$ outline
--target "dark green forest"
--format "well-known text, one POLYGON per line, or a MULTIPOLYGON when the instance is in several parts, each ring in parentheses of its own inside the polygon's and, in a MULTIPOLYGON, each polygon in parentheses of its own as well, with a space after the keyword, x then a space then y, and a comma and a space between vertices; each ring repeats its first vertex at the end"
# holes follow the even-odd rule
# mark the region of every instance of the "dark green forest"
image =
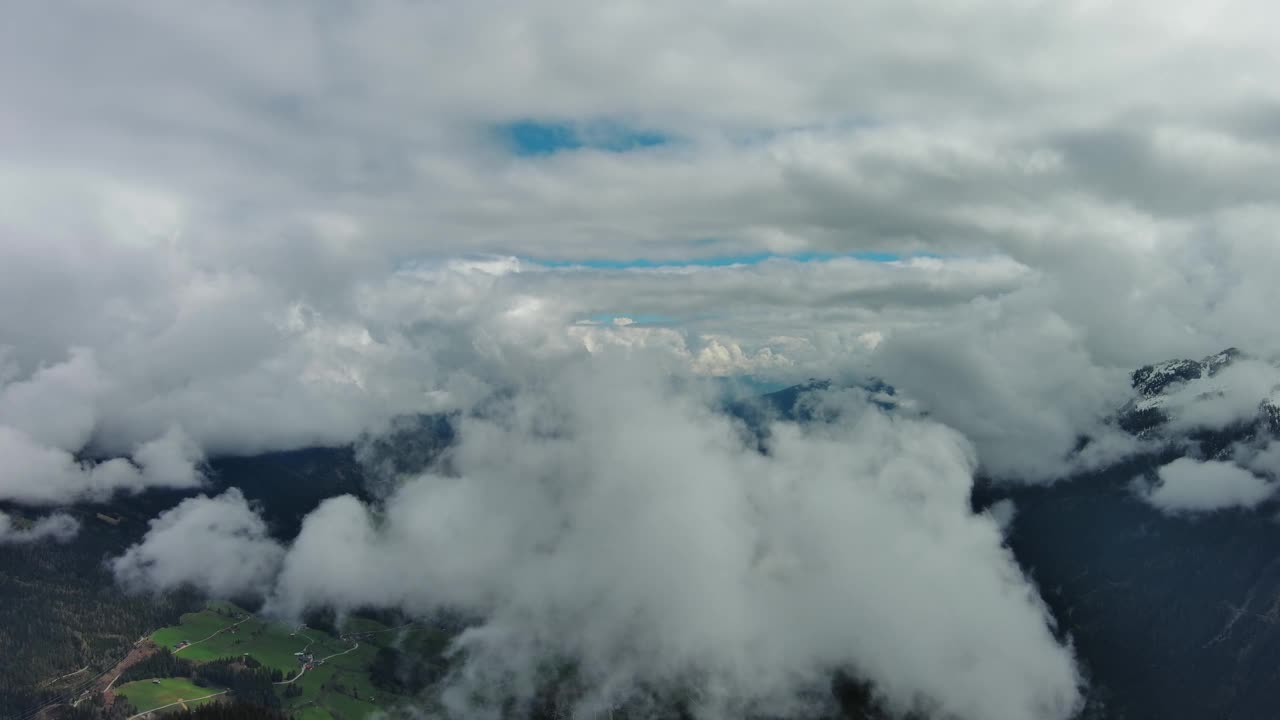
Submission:
MULTIPOLYGON (((81 532, 71 543, 0 544, 0 674, 0 717, 22 718, 41 705, 83 689, 96 676, 115 665, 139 638, 160 627, 176 624, 183 613, 199 609, 204 603, 192 593, 130 595, 117 586, 106 563, 143 537, 154 517, 196 493, 154 490, 135 496, 122 495, 107 503, 80 505, 66 511, 81 520, 81 532), (87 666, 85 672, 57 682, 50 681, 87 666)), ((347 492, 362 494, 362 474, 350 448, 317 448, 252 457, 215 459, 205 469, 211 483, 202 491, 213 495, 232 485, 240 487, 249 499, 263 503, 268 521, 276 534, 286 539, 296 534, 301 518, 326 497, 347 492)), ((1 509, 19 518, 37 518, 43 511, 5 504, 1 509)))
POLYGON ((88 681, 123 658, 137 640, 155 628, 172 623, 199 604, 194 595, 134 596, 118 590, 104 561, 108 555, 127 546, 129 526, 140 522, 139 518, 125 517, 116 527, 96 518, 96 511, 79 512, 84 528, 78 538, 66 545, 49 542, 0 546, 0 657, 18 661, 0 662, 0 717, 21 717, 34 707, 67 693, 69 688, 88 681), (87 666, 87 671, 54 683, 58 677, 87 666))

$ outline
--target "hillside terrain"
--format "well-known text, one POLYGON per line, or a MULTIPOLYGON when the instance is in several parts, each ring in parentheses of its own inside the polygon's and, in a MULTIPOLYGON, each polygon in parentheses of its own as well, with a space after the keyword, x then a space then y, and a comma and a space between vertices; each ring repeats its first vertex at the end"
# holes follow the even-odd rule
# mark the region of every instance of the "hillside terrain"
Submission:
MULTIPOLYGON (((1256 398, 1257 413, 1223 427, 1188 426, 1182 414, 1227 392, 1215 384, 1244 354, 1231 350, 1200 360, 1178 360, 1146 366, 1132 373, 1132 396, 1118 399, 1111 424, 1143 441, 1142 451, 1124 461, 1049 485, 1025 485, 979 478, 971 501, 976 511, 1008 499, 1016 510, 1006 543, 1040 590, 1063 636, 1070 638, 1089 683, 1088 718, 1265 717, 1280 703, 1280 509, 1274 497, 1254 507, 1190 516, 1168 514, 1144 501, 1134 489, 1135 478, 1155 477, 1161 467, 1177 458, 1226 459, 1241 446, 1259 447, 1280 436, 1274 397, 1256 398)), ((0 546, 0 651, 27 660, 0 668, 0 715, 31 720, 47 705, 76 700, 87 717, 123 717, 155 709, 188 710, 223 701, 248 701, 300 718, 351 720, 424 699, 422 691, 449 670, 442 653, 452 633, 390 617, 350 617, 342 626, 309 618, 310 627, 290 627, 255 615, 243 604, 202 604, 189 593, 135 597, 115 590, 102 561, 142 537, 149 519, 191 493, 152 492, 74 509, 84 529, 69 545, 0 546), (118 706, 99 709, 85 694, 113 680, 118 706)), ((419 472, 437 458, 455 436, 448 417, 407 418, 385 437, 356 448, 318 449, 212 461, 208 468, 213 491, 234 485, 263 507, 275 535, 286 540, 296 534, 302 517, 326 497, 346 492, 366 497, 404 473, 419 472)), ((832 387, 817 380, 728 406, 765 450, 770 417, 804 423, 828 420, 810 399, 832 387)), ((837 678, 832 687, 851 717, 880 717, 868 689, 849 678, 837 678)), ((857 389, 881 412, 896 413, 900 399, 891 387, 875 381, 857 389)), ((535 718, 556 714, 553 687, 535 718)))
MULTIPOLYGON (((66 511, 80 521, 81 532, 68 543, 0 544, 0 652, 5 657, 22 658, 22 662, 0 662, 0 717, 27 717, 46 704, 76 696, 128 654, 140 637, 159 627, 175 624, 183 613, 200 609, 202 602, 192 593, 133 595, 120 591, 104 561, 121 553, 144 536, 150 520, 195 492, 153 490, 137 495, 120 495, 110 502, 78 505, 66 511)), ((261 504, 275 534, 286 539, 296 533, 302 517, 326 497, 339 493, 362 493, 359 467, 350 448, 317 448, 243 458, 214 459, 205 470, 211 481, 204 492, 215 493, 232 486, 241 488, 247 497, 261 504)), ((18 506, 0 508, 20 518, 32 511, 18 506)))
POLYGON ((145 657, 124 670, 113 692, 116 700, 128 703, 136 714, 199 702, 211 702, 225 694, 239 701, 280 710, 300 718, 357 720, 411 701, 403 692, 420 688, 402 678, 397 660, 405 648, 412 652, 438 652, 444 643, 437 629, 407 622, 393 628, 370 618, 352 617, 339 628, 322 629, 303 625, 293 627, 256 616, 231 603, 210 603, 204 610, 184 615, 179 624, 157 630, 141 643, 148 649, 145 657))
POLYGON ((1150 452, 1110 467, 1042 487, 979 482, 974 503, 981 508, 999 500, 1012 500, 1017 513, 1007 541, 1021 564, 1035 580, 1064 633, 1071 637, 1089 677, 1096 716, 1121 720, 1172 718, 1269 718, 1280 705, 1280 506, 1274 497, 1253 508, 1231 508, 1208 513, 1171 515, 1143 501, 1135 490, 1135 478, 1155 477, 1160 467, 1178 458, 1227 459, 1241 447, 1264 445, 1280 437, 1273 396, 1251 399, 1257 410, 1224 427, 1200 426, 1179 431, 1177 396, 1204 402, 1223 395, 1213 380, 1244 355, 1232 349, 1200 360, 1176 360, 1140 368, 1131 375, 1134 395, 1116 414, 1119 426, 1153 443, 1150 452))

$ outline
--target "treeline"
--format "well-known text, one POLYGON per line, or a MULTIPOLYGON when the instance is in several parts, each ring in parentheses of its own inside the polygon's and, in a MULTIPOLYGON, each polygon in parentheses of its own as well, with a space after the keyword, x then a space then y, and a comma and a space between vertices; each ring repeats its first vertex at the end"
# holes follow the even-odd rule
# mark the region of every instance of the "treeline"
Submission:
POLYGON ((163 595, 129 595, 117 589, 111 573, 103 563, 104 556, 121 553, 129 540, 122 528, 108 526, 89 515, 79 538, 65 545, 52 542, 0 545, 0 717, 22 717, 42 704, 63 696, 74 682, 86 680, 114 665, 128 653, 135 641, 156 628, 176 623, 182 613, 198 608, 199 604, 191 593, 163 595), (86 672, 61 680, 57 678, 87 666, 86 672))
POLYGON ((266 707, 279 707, 281 701, 274 691, 273 683, 284 681, 283 672, 262 666, 251 658, 225 658, 196 666, 193 681, 196 685, 226 687, 238 701, 266 707), (252 661, 252 667, 245 661, 252 661))
POLYGON ((137 680, 160 678, 186 677, 193 674, 195 665, 192 661, 174 656, 168 648, 163 649, 143 659, 123 672, 117 682, 121 684, 137 680))
POLYGON ((273 690, 273 683, 280 682, 286 679, 280 670, 266 667, 251 656, 223 658, 205 663, 198 663, 174 656, 166 647, 131 667, 121 675, 120 682, 161 678, 187 677, 200 687, 224 687, 239 700, 253 704, 270 707, 279 707, 279 699, 273 690))
POLYGON ((218 702, 206 704, 194 709, 162 714, 163 718, 175 720, 289 720, 289 716, 275 707, 266 707, 238 701, 239 702, 218 702))
MULTIPOLYGON (((159 715, 166 720, 289 720, 289 716, 276 708, 256 705, 238 700, 229 702, 211 702, 192 709, 167 711, 159 715)), ((100 704, 84 703, 77 707, 65 706, 58 708, 49 715, 49 720, 124 720, 137 711, 127 703, 117 702, 109 709, 100 704)))
MULTIPOLYGON (((79 506, 69 510, 83 522, 80 536, 66 545, 50 542, 0 545, 0 718, 22 718, 46 702, 65 696, 73 677, 55 687, 40 687, 42 683, 88 665, 87 678, 107 669, 125 655, 138 638, 158 628, 177 624, 182 613, 197 610, 204 604, 191 592, 159 596, 126 594, 118 588, 104 559, 118 556, 145 534, 150 520, 196 491, 154 489, 106 503, 79 506), (110 523, 97 518, 99 512, 112 519, 110 523)), ((253 457, 213 460, 210 465, 214 486, 205 491, 240 485, 249 499, 263 504, 267 521, 287 539, 297 533, 302 518, 325 498, 350 492, 363 497, 362 471, 350 448, 315 448, 253 457)), ((44 514, 1 502, 0 510, 23 516, 44 514)))

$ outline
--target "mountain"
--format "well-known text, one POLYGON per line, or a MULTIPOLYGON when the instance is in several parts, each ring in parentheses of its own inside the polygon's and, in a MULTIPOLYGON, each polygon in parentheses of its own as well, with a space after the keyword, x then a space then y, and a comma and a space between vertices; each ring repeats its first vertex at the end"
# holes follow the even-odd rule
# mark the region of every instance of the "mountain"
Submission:
MULTIPOLYGON (((0 662, 0 717, 23 717, 46 703, 66 696, 75 683, 90 680, 125 656, 138 637, 158 627, 175 624, 182 613, 197 609, 202 603, 193 593, 180 592, 156 597, 123 593, 116 585, 104 559, 117 556, 144 536, 152 519, 197 492, 154 489, 137 495, 120 495, 108 502, 79 505, 65 510, 81 522, 81 532, 68 543, 0 544, 0 658, 21 658, 22 662, 0 662), (83 667, 87 671, 66 681, 72 685, 49 682, 53 678, 83 667)), ((327 497, 347 493, 365 496, 361 469, 351 448, 313 448, 241 458, 216 458, 205 467, 211 482, 199 492, 216 494, 234 485, 261 508, 275 535, 286 539, 297 534, 302 518, 327 497)), ((22 518, 32 510, 14 505, 0 505, 0 509, 22 518)))
POLYGON ((770 423, 775 420, 802 423, 830 421, 830 409, 820 403, 823 394, 834 390, 858 394, 871 406, 887 411, 898 410, 900 400, 894 388, 880 380, 873 378, 862 383, 844 387, 835 387, 830 380, 811 378, 805 382, 745 400, 736 400, 725 404, 722 409, 724 413, 741 421, 746 429, 748 441, 754 439, 757 450, 768 453, 767 441, 770 431, 770 423))
MULTIPOLYGON (((1088 719, 1269 718, 1280 702, 1280 502, 1271 499, 1254 508, 1178 517, 1163 513, 1135 495, 1133 481, 1180 457, 1227 458, 1237 445, 1259 446, 1280 437, 1280 412, 1271 389, 1250 400, 1231 379, 1254 359, 1232 349, 1201 359, 1178 359, 1137 368, 1131 375, 1131 396, 1119 399, 1112 425, 1146 441, 1144 454, 1045 487, 976 480, 972 501, 975 511, 1009 499, 1017 510, 1007 537, 1008 547, 1038 587, 1062 634, 1071 640, 1090 685, 1088 719), (1249 411, 1224 426, 1192 421, 1202 409, 1227 398, 1249 411)), ((153 600, 100 591, 113 583, 102 562, 142 536, 150 519, 194 493, 155 491, 71 510, 85 525, 80 537, 66 545, 0 547, 0 588, 12 620, 0 623, 0 648, 26 662, 0 665, 0 714, 16 714, 58 694, 36 684, 87 664, 100 671, 141 632, 173 621, 198 600, 184 593, 153 600)), ((210 494, 235 485, 262 508, 275 534, 286 539, 296 535, 301 519, 327 497, 348 492, 367 499, 381 495, 398 476, 419 472, 439 459, 455 438, 455 417, 415 416, 399 419, 389 431, 347 447, 309 449, 210 461, 210 494)), ((769 421, 825 422, 832 406, 822 396, 850 393, 887 412, 904 412, 909 405, 892 387, 876 380, 848 388, 816 379, 750 400, 727 403, 724 412, 741 419, 766 453, 769 421)), ((851 679, 838 679, 832 689, 854 717, 867 712, 869 690, 851 679)))
MULTIPOLYGON (((1140 499, 1133 489, 1134 478, 1154 476, 1160 467, 1181 457, 1229 459, 1237 446, 1259 447, 1280 438, 1280 413, 1274 388, 1236 384, 1230 376, 1255 359, 1234 348, 1200 359, 1176 359, 1140 367, 1131 373, 1131 395, 1119 399, 1110 423, 1144 442, 1144 452, 1111 466, 1041 487, 978 478, 971 503, 979 511, 1001 500, 1012 500, 1017 513, 1006 540, 1011 551, 1038 587, 1062 634, 1071 640, 1090 686, 1085 717, 1122 720, 1274 717, 1280 698, 1280 501, 1270 500, 1251 510, 1236 509, 1189 516, 1169 516, 1140 499), (1218 424, 1224 416, 1204 412, 1215 403, 1241 407, 1245 411, 1218 424)), ((818 421, 810 395, 834 389, 828 381, 814 380, 760 397, 759 402, 728 408, 754 428, 771 417, 802 422, 818 421)), ((869 396, 891 401, 880 407, 890 411, 900 399, 889 386, 874 384, 864 389, 869 396)))
POLYGON ((1280 704, 1280 525, 1276 520, 1280 505, 1273 498, 1257 507, 1171 517, 1141 500, 1132 489, 1133 478, 1153 476, 1158 468, 1180 457, 1229 459, 1237 446, 1260 446, 1280 437, 1280 411, 1266 389, 1250 401, 1258 411, 1219 425, 1196 419, 1203 406, 1236 391, 1220 382, 1227 370, 1249 357, 1231 349, 1199 360, 1173 360, 1140 368, 1131 375, 1133 395, 1116 413, 1117 426, 1149 442, 1149 452, 1107 468, 1045 486, 1021 486, 980 480, 974 494, 975 509, 1011 499, 1018 511, 1007 544, 1037 585, 1064 634, 1070 637, 1091 683, 1091 716, 1120 719, 1217 718, 1271 718, 1280 704))
MULTIPOLYGON (((1191 395, 1191 401, 1208 399, 1222 394, 1223 390, 1212 382, 1226 371, 1251 358, 1236 348, 1231 348, 1199 360, 1181 359, 1145 366, 1133 372, 1131 378, 1134 395, 1117 414, 1118 425, 1125 430, 1141 437, 1150 437, 1159 434, 1177 412, 1173 406, 1181 395, 1191 395)), ((1280 432, 1280 406, 1270 397, 1264 396, 1257 399, 1257 416, 1245 423, 1250 431, 1280 432)))

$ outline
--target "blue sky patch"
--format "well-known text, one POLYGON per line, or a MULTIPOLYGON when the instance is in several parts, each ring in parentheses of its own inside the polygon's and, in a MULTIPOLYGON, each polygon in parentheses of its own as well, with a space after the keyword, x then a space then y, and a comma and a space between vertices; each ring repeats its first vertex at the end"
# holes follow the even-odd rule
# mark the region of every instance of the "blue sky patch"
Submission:
POLYGON ((591 149, 612 152, 626 152, 660 146, 670 142, 670 138, 661 132, 634 128, 617 123, 601 122, 578 123, 528 120, 522 120, 497 126, 498 133, 516 155, 524 157, 549 156, 557 153, 585 149, 591 149))

